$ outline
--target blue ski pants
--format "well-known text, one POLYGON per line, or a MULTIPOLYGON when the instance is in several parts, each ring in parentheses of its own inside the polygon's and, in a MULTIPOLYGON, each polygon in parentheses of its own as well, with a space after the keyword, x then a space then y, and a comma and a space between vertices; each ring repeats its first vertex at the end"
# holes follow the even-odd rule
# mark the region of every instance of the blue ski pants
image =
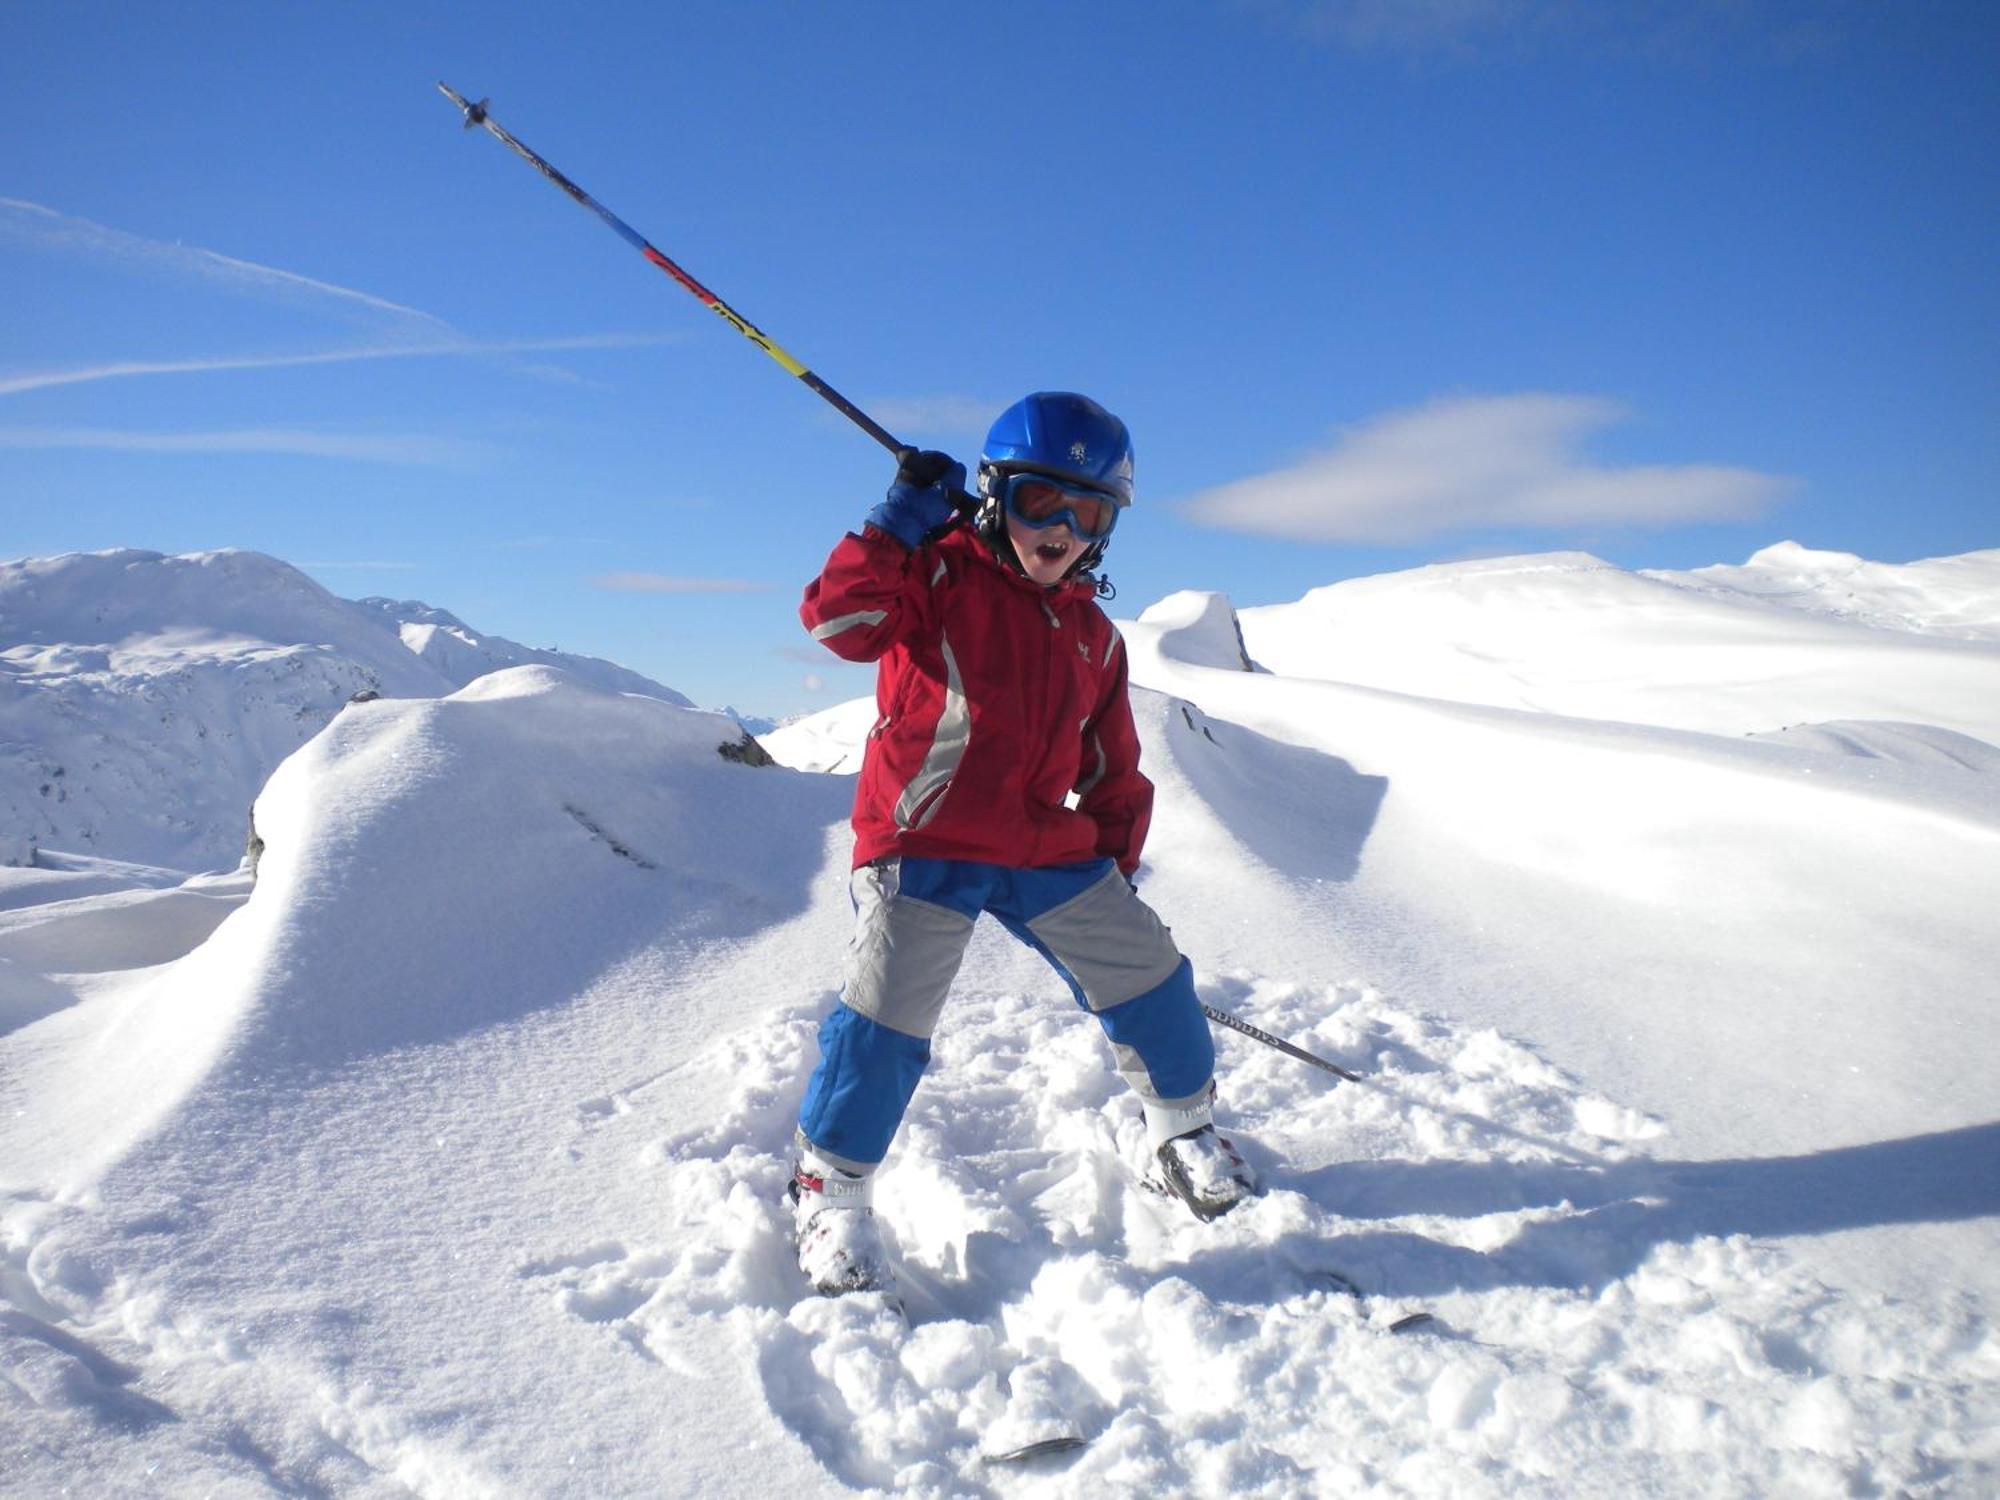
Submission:
POLYGON ((987 911, 1052 964, 1081 1006, 1095 1014, 1112 1046, 1117 1065, 1152 1112, 1203 1110, 1211 1090, 1215 1057, 1212 1037, 1195 990, 1192 971, 1167 929, 1108 859, 1027 870, 967 861, 891 857, 856 869, 850 882, 857 918, 843 994, 818 1030, 820 1057, 801 1106, 799 1136, 822 1158, 849 1171, 867 1172, 882 1161, 931 1056, 930 1040, 978 916, 987 911))

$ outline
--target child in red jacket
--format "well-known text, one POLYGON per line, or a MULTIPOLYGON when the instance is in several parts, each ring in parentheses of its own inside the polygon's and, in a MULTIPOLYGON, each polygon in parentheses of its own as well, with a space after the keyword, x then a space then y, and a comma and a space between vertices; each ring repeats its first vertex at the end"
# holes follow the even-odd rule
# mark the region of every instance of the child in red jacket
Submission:
POLYGON ((1004 412, 989 433, 979 468, 980 505, 970 529, 956 526, 964 469, 942 453, 904 451, 896 480, 859 535, 845 536, 806 593, 800 615, 815 639, 848 660, 878 662, 877 705, 856 793, 853 895, 858 919, 842 998, 819 1029, 820 1058, 801 1108, 793 1187, 800 1268, 824 1294, 879 1287, 892 1280, 869 1205, 871 1184, 930 1056, 929 1040, 977 917, 987 911, 1047 958, 1101 1024, 1145 1111, 1153 1153, 1148 1181, 1212 1219, 1255 1190, 1248 1167, 1211 1124, 1214 1048, 1186 960, 1132 885, 1150 818, 1153 786, 1140 772, 1122 640, 1096 603, 1095 565, 1132 493, 1132 451, 1125 425, 1090 399, 1067 393, 1035 393, 1004 412))

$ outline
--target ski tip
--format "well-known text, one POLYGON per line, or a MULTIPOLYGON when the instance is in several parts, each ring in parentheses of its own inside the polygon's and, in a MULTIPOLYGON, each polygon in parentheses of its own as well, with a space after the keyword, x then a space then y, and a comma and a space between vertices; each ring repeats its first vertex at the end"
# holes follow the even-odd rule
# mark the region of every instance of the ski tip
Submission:
POLYGON ((1440 1326, 1434 1314, 1423 1311, 1417 1311, 1401 1317, 1388 1325, 1388 1330, 1392 1335, 1438 1328, 1440 1326))
POLYGON ((981 1455, 988 1464, 1020 1463, 1047 1456, 1073 1451, 1087 1446, 1087 1440, 1079 1435, 1065 1434, 1035 1441, 1004 1451, 981 1455))

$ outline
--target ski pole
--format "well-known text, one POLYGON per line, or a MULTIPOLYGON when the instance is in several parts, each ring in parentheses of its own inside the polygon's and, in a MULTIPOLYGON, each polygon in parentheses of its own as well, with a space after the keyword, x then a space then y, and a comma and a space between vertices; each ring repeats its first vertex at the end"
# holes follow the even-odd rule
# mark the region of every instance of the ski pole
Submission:
POLYGON ((1239 1032, 1292 1057, 1336 1075, 1344 1080, 1362 1082, 1362 1075, 1350 1071, 1270 1034, 1231 1014, 1205 1004, 1201 1008, 1208 1019, 1239 1032))
MULTIPOLYGON (((699 281, 491 117, 486 99, 475 104, 440 80, 438 89, 463 111, 466 130, 479 125, 519 155, 583 207, 594 213, 621 237, 762 350, 789 373, 802 381, 880 444, 900 456, 911 448, 882 427, 699 281)), ((962 492, 954 492, 953 498, 963 508, 976 502, 962 492)))

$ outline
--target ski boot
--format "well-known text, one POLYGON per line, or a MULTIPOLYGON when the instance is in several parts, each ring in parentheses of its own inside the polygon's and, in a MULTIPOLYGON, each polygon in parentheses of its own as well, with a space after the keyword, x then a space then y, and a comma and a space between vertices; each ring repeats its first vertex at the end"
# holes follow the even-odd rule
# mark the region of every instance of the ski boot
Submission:
POLYGON ((793 1205, 797 1262, 802 1273, 820 1295, 835 1296, 857 1291, 894 1290, 894 1275, 871 1204, 872 1176, 854 1176, 802 1149, 796 1161, 788 1193, 793 1205))
POLYGON ((1168 1139, 1154 1148, 1143 1183, 1151 1190, 1181 1199, 1200 1220, 1212 1221, 1259 1191, 1254 1173, 1229 1140, 1219 1135, 1212 1124, 1204 1124, 1196 1129, 1168 1139))

